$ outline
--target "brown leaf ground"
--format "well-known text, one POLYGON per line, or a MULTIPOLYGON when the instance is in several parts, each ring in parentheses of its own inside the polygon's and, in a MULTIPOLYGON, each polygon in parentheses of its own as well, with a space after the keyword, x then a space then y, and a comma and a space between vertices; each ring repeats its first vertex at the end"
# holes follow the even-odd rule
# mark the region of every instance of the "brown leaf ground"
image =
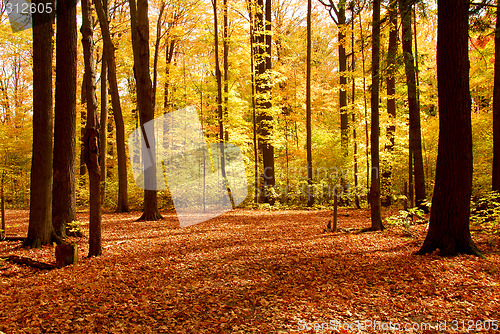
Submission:
MULTIPOLYGON (((4 333, 30 332, 97 333, 329 333, 365 333, 388 332, 389 326, 411 326, 415 329, 404 332, 421 333, 466 332, 468 327, 474 331, 495 332, 493 328, 500 325, 500 238, 484 234, 475 234, 473 238, 486 256, 486 260, 471 256, 441 258, 436 255, 413 256, 425 236, 425 225, 411 226, 409 232, 394 226, 383 232, 353 233, 321 233, 331 215, 330 211, 267 211, 237 210, 210 221, 180 230, 173 213, 164 213, 165 220, 157 222, 135 222, 140 213, 103 215, 103 257, 87 259, 87 238, 74 239, 79 245, 81 263, 60 269, 45 271, 5 262, 0 264, 0 331, 4 333), (421 324, 441 325, 439 329, 421 329, 421 324)), ((20 242, 0 242, 0 256, 15 254, 50 263, 55 263, 53 245, 37 250, 20 248, 20 242)), ((360 210, 340 210, 339 227, 358 228, 369 226, 369 212, 360 210)), ((8 233, 26 235, 28 211, 7 211, 8 233)), ((78 219, 87 222, 87 214, 81 213, 78 219)), ((83 230, 88 235, 86 223, 83 230)))

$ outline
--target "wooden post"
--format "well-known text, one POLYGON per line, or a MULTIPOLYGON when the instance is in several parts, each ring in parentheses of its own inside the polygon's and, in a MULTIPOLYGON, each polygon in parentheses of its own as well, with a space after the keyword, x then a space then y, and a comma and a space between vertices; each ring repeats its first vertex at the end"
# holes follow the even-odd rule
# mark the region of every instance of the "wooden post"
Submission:
POLYGON ((337 230, 338 212, 338 195, 336 194, 334 194, 334 204, 333 221, 331 231, 332 232, 336 232, 337 230))

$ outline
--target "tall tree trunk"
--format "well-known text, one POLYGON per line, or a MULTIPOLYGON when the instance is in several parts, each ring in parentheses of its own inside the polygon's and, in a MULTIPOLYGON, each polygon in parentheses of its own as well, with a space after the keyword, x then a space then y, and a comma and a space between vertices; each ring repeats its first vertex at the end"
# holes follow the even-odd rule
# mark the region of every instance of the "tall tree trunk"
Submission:
POLYGON ((351 110, 352 116, 353 138, 354 150, 353 154, 354 162, 354 181, 355 203, 356 207, 360 210, 360 202, 358 190, 359 185, 358 178, 358 147, 356 125, 356 109, 355 105, 356 91, 356 84, 354 75, 355 71, 355 38, 354 34, 355 11, 354 6, 355 5, 351 4, 351 67, 352 75, 351 110))
POLYGON ((5 207, 4 186, 4 181, 5 171, 2 171, 1 181, 0 188, 0 208, 1 222, 0 239, 2 241, 6 234, 5 228, 6 229, 5 211, 5 207))
POLYGON ((389 118, 389 123, 386 129, 386 136, 389 142, 385 145, 385 149, 387 152, 387 158, 384 164, 385 171, 382 173, 383 195, 380 203, 385 206, 390 206, 392 201, 392 196, 391 192, 392 188, 392 153, 394 149, 395 141, 395 125, 396 111, 395 88, 396 62, 398 44, 397 46, 397 0, 390 0, 388 12, 389 20, 389 42, 387 60, 387 77, 386 81, 387 89, 387 111, 389 118))
POLYGON ((369 188, 370 172, 369 146, 370 145, 369 141, 368 118, 368 112, 366 92, 366 68, 365 64, 364 41, 362 21, 360 18, 360 31, 361 45, 362 61, 363 83, 363 95, 364 109, 365 131, 365 145, 366 167, 366 185, 367 189, 369 188))
POLYGON ((399 7, 402 23, 402 42, 405 66, 406 77, 408 93, 409 117, 410 128, 409 133, 410 149, 413 160, 413 170, 415 190, 415 204, 418 205, 425 200, 425 177, 424 172, 421 139, 420 118, 420 114, 417 102, 417 92, 414 61, 412 50, 412 28, 411 24, 412 10, 412 6, 413 0, 399 0, 399 7))
POLYGON ((493 103, 493 160, 492 183, 492 191, 500 191, 500 17, 500 1, 497 2, 495 41, 495 57, 494 80, 493 103))
POLYGON ((107 74, 108 68, 106 59, 107 57, 106 53, 107 53, 105 46, 103 50, 101 69, 101 92, 100 103, 101 107, 100 120, 100 149, 99 156, 101 179, 101 206, 104 206, 106 197, 107 173, 107 132, 108 110, 107 78, 107 74))
POLYGON ((311 112, 311 66, 312 44, 312 24, 311 20, 312 2, 311 0, 308 0, 307 15, 307 50, 306 73, 306 139, 307 161, 307 169, 308 189, 307 206, 310 207, 314 204, 313 188, 312 186, 313 180, 312 155, 312 145, 311 112))
MULTIPOLYGON (((108 80, 111 97, 111 101, 116 130, 116 140, 118 167, 118 200, 115 212, 129 212, 128 195, 127 168, 125 140, 125 129, 121 106, 116 72, 115 49, 111 38, 107 15, 101 0, 93 0, 99 20, 104 43, 106 60, 108 71, 108 80)), ((104 127, 102 131, 106 132, 104 127)))
POLYGON ((89 250, 88 257, 102 255, 101 236, 101 221, 100 178, 99 155, 99 127, 97 111, 96 89, 95 85, 93 33, 93 22, 91 10, 90 0, 82 0, 82 25, 81 29, 84 58, 86 82, 87 123, 85 128, 84 145, 84 159, 89 173, 90 203, 89 232, 89 250))
POLYGON ((56 234, 61 238, 65 238, 67 225, 76 219, 75 169, 76 157, 76 87, 77 57, 77 43, 76 0, 59 0, 57 4, 56 62, 55 110, 54 127, 53 175, 52 208, 52 223, 56 234))
POLYGON ((161 38, 162 19, 163 13, 165 9, 166 3, 162 2, 156 25, 156 37, 154 50, 153 69, 153 104, 156 108, 156 97, 157 87, 158 67, 159 53, 161 38))
MULTIPOLYGON (((229 34, 228 9, 227 0, 223 0, 223 62, 223 69, 224 73, 223 82, 224 93, 223 116, 224 120, 226 120, 228 116, 229 89, 229 34)), ((226 143, 229 140, 228 135, 228 130, 226 127, 225 132, 225 139, 226 143)), ((226 124, 227 127, 227 121, 226 124)))
MULTIPOLYGON (((346 24, 345 5, 345 1, 339 1, 338 10, 338 41, 340 81, 339 103, 340 111, 341 135, 341 141, 342 153, 346 158, 348 155, 348 149, 349 131, 347 97, 347 70, 346 41, 346 24)), ((342 180, 344 184, 346 180, 342 180)))
MULTIPOLYGON (((152 84, 150 76, 149 65, 150 54, 149 49, 149 30, 148 7, 148 1, 146 0, 129 0, 131 19, 132 40, 134 59, 134 72, 137 88, 137 100, 141 126, 154 119, 154 111, 152 91, 152 84)), ((158 209, 157 190, 144 190, 144 211, 139 220, 149 221, 162 219, 158 209)), ((156 164, 145 170, 145 183, 148 189, 156 189, 156 164)), ((148 138, 149 149, 154 151, 155 145, 155 136, 148 138)), ((146 151, 142 154, 148 154, 146 151)))
MULTIPOLYGON (((28 234, 23 245, 39 248, 44 244, 49 244, 55 235, 52 223, 52 185, 53 179, 52 166, 53 162, 52 143, 53 116, 52 109, 53 105, 52 84, 52 69, 53 47, 52 43, 53 29, 53 19, 49 13, 35 11, 32 16, 33 30, 33 141, 30 195, 30 208, 28 234)), ((33 4, 46 6, 53 1, 38 0, 33 0, 33 4)))
POLYGON ((380 132, 379 125, 379 84, 380 80, 379 75, 380 41, 380 0, 373 0, 373 7, 372 40, 372 78, 371 101, 371 162, 372 167, 370 192, 371 202, 371 230, 383 230, 384 228, 381 218, 380 205, 380 182, 379 137, 380 132))
POLYGON ((432 203, 429 230, 423 245, 417 254, 426 254, 438 249, 442 255, 454 255, 460 253, 480 255, 472 240, 469 228, 470 206, 470 200, 472 189, 472 174, 473 170, 472 155, 471 102, 469 83, 468 34, 469 0, 438 0, 437 75, 438 79, 439 113, 439 138, 435 185, 432 203))
POLYGON ((257 128, 259 149, 262 153, 263 169, 263 191, 261 192, 262 202, 269 203, 273 202, 268 188, 275 185, 274 152, 274 148, 271 141, 273 116, 270 114, 272 105, 272 95, 271 82, 269 77, 267 71, 271 70, 271 0, 266 0, 265 5, 263 0, 257 0, 257 6, 255 18, 256 28, 255 34, 257 50, 256 55, 256 66, 257 70, 256 79, 257 128))
POLYGON ((258 156, 257 133, 256 110, 256 101, 255 96, 256 92, 255 81, 256 72, 255 63, 255 45, 254 40, 255 36, 254 32, 255 28, 255 9, 252 0, 247 0, 247 8, 249 13, 250 23, 250 53, 251 57, 250 61, 251 73, 252 106, 253 135, 254 164, 254 203, 258 203, 259 199, 259 179, 258 156))
POLYGON ((164 106, 165 112, 173 111, 172 110, 172 102, 170 98, 170 77, 171 69, 174 53, 176 46, 175 40, 173 40, 169 42, 171 43, 166 43, 166 61, 165 76, 164 99, 164 106))

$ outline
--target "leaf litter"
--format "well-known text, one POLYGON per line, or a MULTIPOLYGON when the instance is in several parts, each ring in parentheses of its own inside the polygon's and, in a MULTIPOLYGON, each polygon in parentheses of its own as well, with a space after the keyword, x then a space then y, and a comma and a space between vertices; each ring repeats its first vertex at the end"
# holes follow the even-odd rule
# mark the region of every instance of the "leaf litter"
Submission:
MULTIPOLYGON (((88 213, 78 213, 85 237, 67 239, 78 244, 80 259, 78 264, 54 270, 40 270, 4 261, 0 262, 0 331, 4 333, 87 332, 111 333, 373 333, 386 331, 380 324, 430 324, 434 327, 448 321, 447 332, 466 332, 461 327, 451 328, 452 322, 467 326, 473 320, 475 331, 495 332, 476 325, 500 320, 500 272, 500 239, 497 235, 474 233, 473 238, 487 259, 464 255, 445 259, 436 255, 414 256, 425 237, 425 225, 410 225, 409 232, 396 227, 389 227, 384 232, 352 233, 322 233, 332 213, 326 210, 278 211, 263 211, 239 209, 207 222, 181 229, 173 212, 162 212, 165 219, 157 222, 136 222, 140 212, 124 214, 103 214, 103 256, 88 259, 88 213), (355 327, 356 322, 378 323, 379 327, 355 327)), ((0 242, 0 256, 16 255, 51 264, 55 262, 53 244, 36 250, 21 247, 21 242, 0 242)), ((370 212, 365 210, 339 209, 339 226, 348 231, 370 226, 370 212)), ((28 211, 7 211, 8 234, 23 235, 27 233, 28 211)), ((414 328, 411 333, 439 333, 443 330, 414 328)))

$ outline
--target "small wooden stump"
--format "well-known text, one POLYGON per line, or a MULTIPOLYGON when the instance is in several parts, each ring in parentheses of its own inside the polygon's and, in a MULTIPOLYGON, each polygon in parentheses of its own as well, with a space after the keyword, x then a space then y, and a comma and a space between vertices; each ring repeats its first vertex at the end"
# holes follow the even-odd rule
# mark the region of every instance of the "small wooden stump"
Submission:
POLYGON ((72 264, 76 264, 78 261, 78 249, 77 245, 73 243, 74 244, 62 243, 64 244, 57 245, 55 250, 56 262, 56 266, 59 268, 72 264))

